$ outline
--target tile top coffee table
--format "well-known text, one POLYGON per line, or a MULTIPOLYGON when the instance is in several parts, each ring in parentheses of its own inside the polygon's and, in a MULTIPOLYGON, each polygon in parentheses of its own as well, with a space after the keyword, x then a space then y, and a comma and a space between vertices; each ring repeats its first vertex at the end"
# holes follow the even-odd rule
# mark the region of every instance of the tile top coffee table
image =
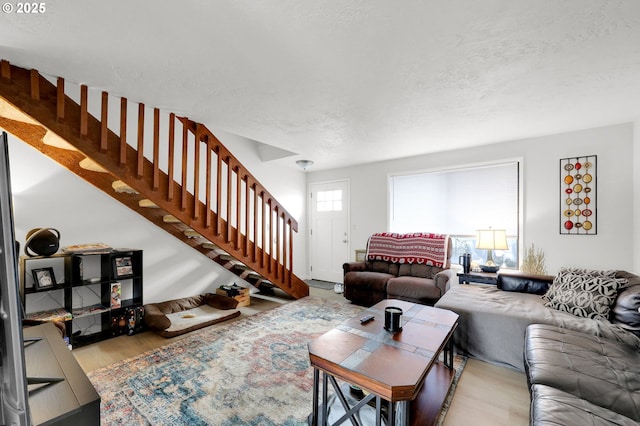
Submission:
POLYGON ((396 425, 396 414, 400 424, 432 424, 436 420, 453 379, 453 335, 458 323, 458 315, 451 311, 392 299, 382 301, 312 341, 308 346, 311 365, 314 369, 314 398, 311 424, 326 424, 328 383, 331 382, 343 405, 347 404, 336 381, 336 378, 357 386, 370 394, 354 407, 345 406, 344 420, 348 420, 355 412, 371 400, 376 399, 376 424, 380 425, 382 399, 389 404, 387 424, 396 425), (401 331, 392 334, 384 329, 385 307, 398 307, 403 310, 401 331), (320 370, 324 373, 320 409, 318 413, 318 397, 320 385, 320 370), (374 314, 374 320, 361 325, 360 318, 374 314), (439 355, 444 350, 445 363, 438 362, 439 355))

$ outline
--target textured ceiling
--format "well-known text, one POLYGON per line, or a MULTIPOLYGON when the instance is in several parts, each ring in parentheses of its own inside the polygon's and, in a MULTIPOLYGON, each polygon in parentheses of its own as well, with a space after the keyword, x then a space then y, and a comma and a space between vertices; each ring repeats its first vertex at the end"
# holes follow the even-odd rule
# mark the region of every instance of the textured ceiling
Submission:
MULTIPOLYGON (((46 11, 38 16, 4 12, 0 16, 0 56, 15 64, 97 88, 186 115, 205 124, 214 131, 219 129, 296 154, 290 160, 307 158, 315 161, 315 170, 620 123, 640 118, 640 1, 572 0, 405 0, 320 1, 316 0, 240 1, 183 0, 175 2, 148 0, 47 0, 46 11)), ((275 155, 261 147, 265 160, 275 155)))

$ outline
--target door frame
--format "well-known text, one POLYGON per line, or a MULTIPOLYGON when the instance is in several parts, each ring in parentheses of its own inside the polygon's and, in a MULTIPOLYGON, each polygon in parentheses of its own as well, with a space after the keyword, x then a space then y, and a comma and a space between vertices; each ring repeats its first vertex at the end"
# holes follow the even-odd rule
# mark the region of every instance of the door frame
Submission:
POLYGON ((343 178, 341 179, 336 179, 325 181, 309 182, 307 186, 306 208, 307 208, 307 253, 307 266, 306 271, 307 279, 311 279, 311 269, 313 260, 312 257, 312 240, 313 236, 311 235, 312 229, 312 200, 311 196, 312 192, 312 187, 315 185, 323 185, 343 182, 346 184, 347 192, 347 199, 345 203, 346 209, 348 235, 347 250, 349 257, 347 261, 350 261, 351 257, 350 252, 351 254, 351 212, 350 203, 351 197, 350 178, 343 178))

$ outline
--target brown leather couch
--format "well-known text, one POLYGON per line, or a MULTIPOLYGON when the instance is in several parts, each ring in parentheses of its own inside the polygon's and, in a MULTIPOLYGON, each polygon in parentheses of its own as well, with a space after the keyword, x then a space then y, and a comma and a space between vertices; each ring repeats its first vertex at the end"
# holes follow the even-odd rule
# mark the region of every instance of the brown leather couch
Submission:
MULTIPOLYGON (((537 425, 579 424, 584 425, 640 425, 640 343, 629 339, 618 340, 548 324, 532 324, 527 327, 525 335, 524 362, 531 398, 530 424, 537 425)), ((611 323, 620 327, 632 335, 640 336, 640 277, 620 270, 616 275, 627 279, 629 285, 622 290, 614 302, 610 315, 611 323)))
POLYGON ((455 272, 450 269, 451 263, 452 241, 448 238, 448 251, 449 257, 444 268, 421 264, 402 264, 379 260, 359 262, 352 262, 343 264, 344 280, 344 297, 353 303, 364 306, 371 306, 385 299, 398 299, 421 304, 432 305, 449 290, 451 278, 455 276, 455 272))
POLYGON ((532 425, 638 425, 640 421, 640 354, 638 348, 625 343, 551 325, 533 324, 527 328, 525 340, 525 367, 531 395, 531 408, 530 417, 532 425))

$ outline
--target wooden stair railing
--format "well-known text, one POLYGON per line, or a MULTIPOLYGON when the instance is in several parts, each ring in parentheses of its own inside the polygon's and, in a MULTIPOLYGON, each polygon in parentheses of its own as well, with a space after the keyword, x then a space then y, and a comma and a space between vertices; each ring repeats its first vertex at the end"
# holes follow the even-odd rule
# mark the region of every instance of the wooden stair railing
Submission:
POLYGON ((293 235, 298 229, 298 223, 284 208, 204 125, 172 113, 168 115, 166 140, 161 140, 161 111, 153 108, 153 125, 147 127, 145 104, 137 104, 137 129, 134 147, 128 140, 129 100, 120 97, 119 108, 119 130, 117 134, 108 127, 109 114, 115 109, 108 103, 112 97, 106 91, 100 94, 99 120, 90 113, 89 88, 81 84, 78 104, 66 93, 64 79, 58 77, 54 84, 34 70, 28 70, 11 65, 8 61, 0 60, 0 96, 12 107, 28 116, 32 121, 0 117, 0 126, 34 147, 189 245, 258 287, 263 283, 280 288, 295 299, 309 295, 308 285, 293 273, 293 235), (56 148, 46 141, 49 130, 71 145, 72 149, 56 148), (148 127, 152 127, 151 138, 145 132, 148 127))

